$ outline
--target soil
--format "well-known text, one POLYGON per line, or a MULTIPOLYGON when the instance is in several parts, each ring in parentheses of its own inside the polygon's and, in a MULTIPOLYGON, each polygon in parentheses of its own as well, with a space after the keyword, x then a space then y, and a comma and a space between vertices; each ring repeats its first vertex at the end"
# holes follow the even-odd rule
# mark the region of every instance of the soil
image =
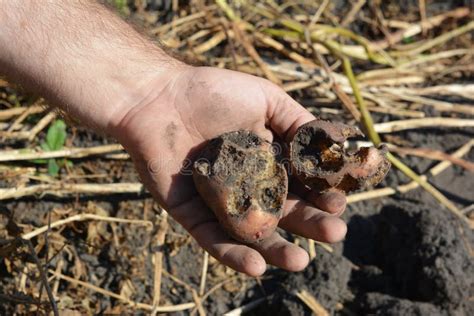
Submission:
POLYGON ((295 291, 304 289, 312 293, 331 314, 382 315, 472 315, 474 311, 474 302, 470 299, 474 293, 474 269, 471 246, 474 241, 474 235, 469 228, 446 210, 442 209, 425 194, 419 191, 421 199, 416 201, 407 201, 398 197, 382 202, 360 203, 350 206, 344 217, 348 220, 348 234, 345 241, 335 247, 333 254, 321 249, 317 257, 304 272, 281 275, 281 284, 268 305, 255 312, 255 315, 270 315, 275 313, 283 315, 311 315, 311 311, 294 295, 295 291))
POLYGON ((271 144, 251 132, 242 130, 223 134, 209 141, 196 160, 194 167, 193 176, 196 187, 201 196, 208 206, 213 210, 220 222, 235 239, 245 242, 257 242, 267 237, 274 231, 282 213, 283 204, 286 199, 288 183, 285 168, 277 160, 272 151, 271 144))
MULTIPOLYGON (((310 310, 294 296, 295 289, 306 289, 316 297, 324 307, 335 314, 420 315, 473 315, 474 303, 471 298, 474 294, 473 232, 423 190, 417 189, 406 194, 377 200, 361 202, 349 205, 343 217, 348 223, 348 234, 344 242, 335 246, 332 254, 319 247, 316 258, 303 273, 288 273, 277 270, 270 274, 271 278, 262 283, 266 293, 273 293, 266 304, 251 313, 257 315, 270 315, 276 313, 280 315, 310 315, 310 310)), ((474 129, 455 130, 451 129, 403 132, 395 135, 414 146, 425 146, 450 152, 464 144, 474 136, 474 129)), ((472 174, 455 165, 431 181, 460 207, 474 204, 472 174)), ((419 173, 424 173, 436 163, 415 157, 405 157, 405 161, 419 173)), ((393 168, 384 182, 385 186, 409 180, 400 172, 393 168)), ((474 161, 474 149, 464 158, 474 161)), ((258 294, 248 302, 262 295, 258 294)), ((224 312, 220 309, 214 313, 224 312)))
MULTIPOLYGON (((260 281, 241 276, 211 259, 206 290, 224 281, 228 282, 212 293, 203 304, 208 314, 217 315, 266 296, 267 300, 249 314, 260 315, 310 315, 311 311, 295 296, 295 292, 306 288, 327 310, 336 315, 472 315, 474 311, 474 265, 472 259, 472 248, 474 233, 420 188, 402 195, 351 204, 343 216, 348 223, 348 234, 344 242, 333 245, 332 253, 317 245, 317 258, 301 273, 289 273, 272 267, 260 281)), ((150 254, 157 247, 153 233, 146 232, 142 227, 124 224, 111 225, 98 222, 77 223, 61 231, 59 242, 66 243, 65 249, 49 263, 54 268, 60 259, 66 263, 62 273, 92 281, 104 289, 117 293, 132 289, 131 299, 144 302, 152 300, 153 264, 150 254)), ((159 220, 161 212, 149 198, 116 195, 106 198, 59 200, 45 199, 39 204, 34 198, 3 203, 4 207, 13 212, 16 224, 40 226, 47 222, 47 212, 61 211, 74 208, 77 212, 86 212, 88 207, 100 208, 99 214, 128 218, 159 220)), ((165 254, 164 269, 190 286, 198 287, 202 265, 202 251, 179 225, 170 220, 171 225, 164 248, 165 254)), ((127 306, 107 296, 72 286, 66 282, 60 282, 60 292, 69 294, 60 296, 60 306, 73 308, 82 312, 90 311, 96 313, 127 310, 127 306), (75 308, 72 297, 80 297, 87 293, 81 306, 75 308)), ((20 302, 27 308, 30 297, 20 294, 14 280, 17 270, 33 260, 24 246, 17 250, 16 258, 0 264, 0 294, 7 295, 8 299, 1 297, 0 314, 10 314, 20 302)), ((472 174, 456 166, 448 169, 432 181, 437 187, 460 207, 468 206, 474 203, 472 174)), ((407 132, 397 134, 407 142, 452 151, 468 141, 474 134, 472 129, 455 130, 445 129, 437 133, 407 132)), ((164 275, 162 287, 162 304, 176 304, 192 301, 192 294, 185 288, 164 275)), ((404 160, 418 172, 426 172, 435 162, 407 156, 404 160)), ((401 173, 393 168, 384 181, 384 185, 408 181, 401 173)), ((137 179, 132 165, 120 164, 122 172, 116 174, 118 181, 122 178, 137 179)), ((98 173, 108 171, 119 162, 105 160, 94 164, 98 173)), ((0 215, 2 240, 10 240, 5 230, 6 216, 0 215)), ((59 252, 61 244, 49 243, 54 252, 59 252)), ((464 158, 474 161, 474 149, 464 158)), ((30 282, 40 282, 33 273, 30 282)), ((91 163, 86 159, 77 164, 91 163)), ((296 237, 286 236, 291 240, 296 237)))

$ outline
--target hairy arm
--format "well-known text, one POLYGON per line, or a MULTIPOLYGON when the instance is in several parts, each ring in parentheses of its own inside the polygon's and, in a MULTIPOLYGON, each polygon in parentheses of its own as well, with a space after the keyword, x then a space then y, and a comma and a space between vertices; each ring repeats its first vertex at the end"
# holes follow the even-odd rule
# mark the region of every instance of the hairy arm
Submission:
POLYGON ((93 1, 66 1, 2 0, 0 7, 0 63, 1 71, 21 84, 46 96, 49 100, 80 120, 101 130, 107 129, 107 124, 119 118, 124 108, 142 101, 144 87, 154 80, 158 85, 161 78, 166 79, 170 70, 182 66, 178 61, 165 54, 159 47, 141 35, 125 22, 102 5, 93 1))
MULTIPOLYGON (((261 243, 249 246, 237 242, 228 236, 197 192, 190 175, 182 173, 183 166, 206 141, 223 133, 242 129, 249 130, 270 141, 291 138, 299 126, 315 118, 277 86, 264 79, 236 72, 206 67, 193 67, 185 65, 166 55, 162 50, 100 4, 89 1, 66 1, 0 0, 0 67, 9 77, 47 97, 52 102, 83 123, 117 138, 130 154, 143 182, 156 199, 196 240, 209 253, 223 263, 239 271, 252 275, 262 275, 268 263, 292 271, 303 269, 308 263, 308 256, 305 250, 287 241, 276 232, 261 243)), ((284 207, 283 217, 279 223, 280 227, 295 234, 325 242, 335 242, 342 239, 346 232, 345 223, 338 218, 345 208, 345 197, 339 193, 317 194, 296 188, 289 194, 284 207)))

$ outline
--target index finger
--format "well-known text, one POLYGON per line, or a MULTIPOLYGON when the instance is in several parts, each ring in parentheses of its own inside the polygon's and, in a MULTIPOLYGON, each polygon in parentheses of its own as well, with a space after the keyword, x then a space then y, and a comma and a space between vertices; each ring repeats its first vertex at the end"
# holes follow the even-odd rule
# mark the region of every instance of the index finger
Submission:
POLYGON ((292 98, 283 90, 276 86, 269 88, 269 91, 266 91, 269 102, 267 106, 268 108, 267 116, 268 124, 272 130, 274 132, 283 140, 287 141, 287 142, 291 140, 299 127, 308 122, 316 119, 316 117, 292 98))

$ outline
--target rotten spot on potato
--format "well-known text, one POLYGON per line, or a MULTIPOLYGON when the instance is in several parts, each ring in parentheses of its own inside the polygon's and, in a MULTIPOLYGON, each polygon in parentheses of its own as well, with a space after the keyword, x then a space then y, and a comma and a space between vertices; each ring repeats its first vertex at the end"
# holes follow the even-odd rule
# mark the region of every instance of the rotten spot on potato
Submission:
POLYGON ((301 181, 312 189, 318 192, 325 192, 329 190, 338 190, 346 193, 378 184, 385 176, 390 168, 390 164, 385 156, 387 150, 383 145, 379 149, 372 147, 365 147, 353 152, 349 152, 344 149, 344 143, 348 138, 363 135, 358 128, 340 123, 333 123, 321 120, 314 120, 303 125, 299 128, 290 144, 290 160, 293 170, 301 181))
POLYGON ((234 239, 248 243, 257 242, 270 236, 275 229, 281 217, 283 205, 286 199, 288 182, 286 171, 282 165, 278 163, 272 151, 271 144, 251 132, 242 130, 223 134, 209 141, 194 164, 193 177, 197 189, 204 201, 213 211, 221 224, 234 239))

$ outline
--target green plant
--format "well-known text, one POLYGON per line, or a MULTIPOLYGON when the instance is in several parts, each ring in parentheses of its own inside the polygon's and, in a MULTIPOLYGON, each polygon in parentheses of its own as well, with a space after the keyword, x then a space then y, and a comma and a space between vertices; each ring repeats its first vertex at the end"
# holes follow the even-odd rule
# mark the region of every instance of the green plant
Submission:
POLYGON ((402 43, 406 44, 410 44, 415 42, 414 38, 410 36, 409 37, 405 37, 402 39, 402 43))
MULTIPOLYGON (((58 119, 52 123, 48 129, 45 141, 42 142, 40 146, 45 151, 55 151, 63 149, 66 140, 67 134, 66 129, 66 125, 63 120, 58 119)), ((42 159, 34 160, 35 163, 43 163, 48 165, 48 174, 52 176, 57 176, 60 170, 63 166, 73 164, 65 159, 58 159, 52 158, 50 159, 42 159)))

